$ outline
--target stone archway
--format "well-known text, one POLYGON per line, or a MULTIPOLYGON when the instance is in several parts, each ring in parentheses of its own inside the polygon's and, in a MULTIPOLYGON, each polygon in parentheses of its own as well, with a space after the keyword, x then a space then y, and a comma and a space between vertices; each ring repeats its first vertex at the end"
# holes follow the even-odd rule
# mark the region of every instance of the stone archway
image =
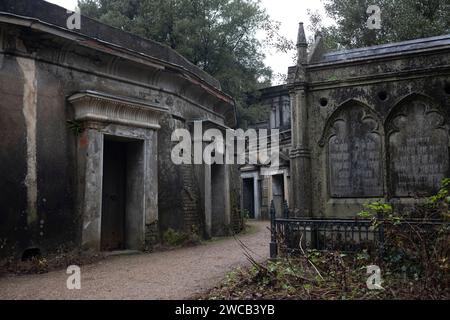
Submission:
POLYGON ((382 197, 384 193, 383 137, 378 118, 368 107, 358 101, 350 100, 337 109, 328 122, 320 144, 327 147, 327 164, 329 193, 331 198, 369 198, 382 197))
POLYGON ((424 96, 418 95, 413 95, 404 99, 394 107, 386 123, 387 141, 388 175, 390 196, 395 198, 423 196, 428 196, 438 191, 443 178, 447 177, 449 173, 449 128, 442 113, 432 100, 424 96))

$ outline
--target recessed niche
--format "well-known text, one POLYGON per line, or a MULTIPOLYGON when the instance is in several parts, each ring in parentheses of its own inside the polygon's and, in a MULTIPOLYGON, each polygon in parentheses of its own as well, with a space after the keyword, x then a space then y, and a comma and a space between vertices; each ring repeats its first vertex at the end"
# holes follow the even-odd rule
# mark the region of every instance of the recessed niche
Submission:
POLYGON ((388 95, 386 91, 380 91, 378 94, 378 98, 382 101, 384 101, 388 99, 388 95))
POLYGON ((450 95, 450 83, 448 82, 446 82, 445 85, 444 89, 446 94, 450 95))
POLYGON ((42 257, 41 256, 41 252, 39 248, 28 248, 23 252, 21 260, 24 261, 30 261, 36 258, 42 257))
POLYGON ((328 100, 325 98, 321 98, 320 100, 320 104, 323 108, 324 107, 328 105, 328 100))

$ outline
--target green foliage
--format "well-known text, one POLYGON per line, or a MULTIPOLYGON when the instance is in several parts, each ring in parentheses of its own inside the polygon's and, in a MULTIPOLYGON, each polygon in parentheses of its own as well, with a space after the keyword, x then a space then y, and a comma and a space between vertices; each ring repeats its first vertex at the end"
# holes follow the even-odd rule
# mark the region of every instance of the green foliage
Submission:
POLYGON ((321 0, 324 4, 327 15, 336 21, 336 25, 329 27, 324 27, 322 23, 323 19, 318 12, 310 12, 311 29, 314 33, 319 32, 325 37, 327 46, 331 49, 362 47, 440 35, 450 33, 450 2, 445 0, 342 0, 321 0), (381 30, 371 30, 367 28, 367 20, 369 16, 366 11, 369 5, 378 5, 381 10, 381 30))
POLYGON ((264 65, 264 48, 273 47, 281 51, 285 51, 295 48, 294 44, 279 34, 280 23, 271 20, 259 0, 105 0, 79 0, 79 6, 82 13, 110 25, 165 44, 176 50, 196 65, 219 80, 224 91, 232 96, 237 102, 238 116, 242 116, 245 122, 248 117, 253 121, 254 111, 244 111, 246 93, 255 91, 261 87, 270 85, 272 70, 264 65), (263 32, 267 35, 264 41, 258 40, 256 36, 257 32, 263 32))
POLYGON ((358 213, 358 217, 365 219, 370 219, 374 220, 375 227, 377 224, 376 218, 382 216, 382 217, 386 217, 386 216, 394 219, 398 219, 398 217, 393 214, 393 208, 391 204, 388 204, 380 202, 373 202, 364 205, 364 210, 358 213))
POLYGON ((188 239, 188 235, 184 233, 178 232, 171 228, 169 228, 169 229, 165 231, 163 235, 163 242, 171 246, 179 246, 184 244, 188 239))
POLYGON ((247 220, 250 218, 250 212, 246 209, 242 209, 241 213, 243 218, 247 220))
POLYGON ((446 177, 441 183, 441 188, 437 194, 433 196, 428 199, 428 204, 433 207, 437 206, 440 203, 445 200, 446 203, 449 203, 449 197, 450 179, 446 177))
MULTIPOLYGON (((407 207, 400 211, 393 213, 392 207, 385 216, 374 216, 374 222, 375 226, 383 227, 384 233, 383 262, 390 271, 398 274, 402 274, 408 279, 421 279, 420 290, 425 291, 448 290, 450 282, 449 274, 450 268, 450 231, 448 221, 449 217, 449 209, 447 200, 450 187, 450 179, 443 179, 441 188, 437 194, 429 198, 426 202, 407 207)), ((380 209, 375 204, 374 209, 380 209)))
POLYGON ((241 104, 237 106, 237 111, 239 116, 240 128, 247 129, 251 125, 257 124, 259 122, 263 121, 267 121, 270 114, 270 110, 268 106, 264 106, 260 104, 252 104, 248 106, 245 106, 241 104))
POLYGON ((229 274, 218 288, 214 289, 203 298, 208 299, 231 300, 239 299, 252 300, 270 299, 318 300, 405 299, 448 299, 450 295, 448 278, 444 272, 439 272, 440 282, 430 282, 430 275, 426 279, 417 272, 412 277, 406 276, 402 270, 391 270, 389 264, 380 264, 382 281, 384 290, 368 290, 367 285, 367 266, 375 264, 376 257, 372 257, 365 251, 352 254, 343 254, 339 252, 321 252, 313 250, 306 252, 304 256, 293 258, 289 256, 245 269, 238 269, 229 274), (315 270, 309 261, 314 262, 315 270))
POLYGON ((42 257, 38 257, 40 258, 33 258, 34 264, 35 262, 37 269, 38 267, 39 273, 43 273, 47 272, 48 264, 47 259, 42 257))
POLYGON ((223 299, 321 299, 441 299, 448 300, 450 296, 450 234, 448 193, 450 189, 450 179, 443 179, 441 190, 424 204, 410 205, 400 209, 381 202, 367 203, 360 217, 372 219, 375 227, 382 228, 384 236, 379 244, 380 251, 364 250, 352 253, 344 253, 336 251, 301 250, 303 255, 294 255, 288 254, 275 261, 269 261, 263 265, 253 261, 251 269, 237 271, 218 288, 213 290, 206 298, 223 299), (380 267, 384 290, 369 290, 366 285, 368 277, 366 268, 372 264, 380 267))
POLYGON ((198 227, 199 226, 193 225, 191 228, 191 230, 188 236, 188 243, 192 245, 195 245, 200 243, 201 241, 200 231, 198 227))
POLYGON ((354 255, 343 255, 338 253, 312 251, 305 254, 314 259, 314 263, 320 271, 323 276, 319 276, 317 272, 312 267, 305 256, 296 258, 287 257, 274 261, 268 261, 264 264, 254 265, 250 268, 236 270, 225 279, 221 286, 211 291, 205 298, 226 300, 235 299, 288 299, 305 300, 318 299, 322 300, 363 299, 383 298, 384 292, 376 291, 369 291, 366 286, 366 269, 360 267, 365 263, 357 261, 354 255))
POLYGON ((82 123, 78 121, 74 120, 70 120, 66 122, 70 130, 77 136, 81 134, 84 130, 82 123))
MULTIPOLYGON (((424 204, 417 205, 415 211, 422 211, 418 218, 427 218, 448 219, 450 216, 448 211, 450 200, 449 194, 450 190, 450 178, 444 178, 441 183, 441 187, 438 193, 428 198, 424 204), (427 209, 429 214, 427 216, 426 214, 427 209), (434 209, 434 211, 429 211, 430 209, 434 209)), ((364 205, 364 210, 357 214, 360 218, 373 219, 377 217, 383 217, 383 219, 387 219, 397 224, 401 222, 403 218, 407 218, 407 214, 400 215, 394 212, 394 208, 390 203, 377 202, 379 201, 370 203, 364 205)))
POLYGON ((176 247, 179 246, 186 246, 199 244, 201 242, 201 238, 199 234, 199 230, 197 226, 192 226, 190 232, 180 232, 173 230, 175 229, 170 228, 165 231, 163 235, 163 242, 168 245, 176 247))

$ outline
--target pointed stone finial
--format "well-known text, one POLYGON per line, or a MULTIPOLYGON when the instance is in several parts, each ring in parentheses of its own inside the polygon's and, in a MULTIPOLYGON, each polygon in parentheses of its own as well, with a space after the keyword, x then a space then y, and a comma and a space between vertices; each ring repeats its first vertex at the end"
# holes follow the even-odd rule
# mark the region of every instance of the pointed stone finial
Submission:
POLYGON ((307 44, 304 27, 303 22, 300 22, 299 25, 298 34, 297 43, 297 47, 303 46, 307 46, 307 44))
POLYGON ((308 45, 306 39, 304 27, 302 22, 300 22, 299 25, 297 43, 298 63, 299 66, 307 63, 307 49, 308 45))

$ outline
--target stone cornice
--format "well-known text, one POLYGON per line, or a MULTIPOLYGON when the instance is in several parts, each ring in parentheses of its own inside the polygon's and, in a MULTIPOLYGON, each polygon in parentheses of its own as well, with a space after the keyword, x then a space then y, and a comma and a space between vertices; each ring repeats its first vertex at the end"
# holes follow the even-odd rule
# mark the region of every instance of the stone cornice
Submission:
POLYGON ((149 104, 144 101, 111 95, 93 91, 85 91, 72 95, 67 100, 73 105, 75 113, 75 120, 82 121, 93 121, 118 124, 149 129, 160 129, 159 120, 164 113, 168 112, 167 108, 162 107, 149 104))
MULTIPOLYGON (((448 54, 450 51, 450 47, 448 44, 440 46, 424 49, 405 51, 407 52, 396 52, 381 54, 373 56, 367 56, 344 59, 330 61, 318 62, 309 64, 305 67, 309 70, 334 69, 338 67, 352 66, 367 65, 367 63, 379 64, 380 62, 393 61, 407 58, 413 56, 413 57, 426 56, 437 54, 448 54)), ((366 48, 371 50, 371 47, 366 48)))
MULTIPOLYGON (((169 51, 166 61, 161 57, 157 57, 148 50, 133 50, 131 47, 105 41, 95 37, 71 30, 67 30, 65 27, 53 24, 28 16, 19 15, 9 12, 0 12, 0 22, 27 28, 51 35, 69 42, 76 46, 84 47, 103 54, 110 55, 124 60, 133 63, 145 66, 149 69, 153 69, 157 72, 166 72, 172 75, 176 75, 181 79, 189 83, 195 88, 199 88, 207 96, 211 96, 214 101, 214 105, 221 106, 226 109, 224 112, 220 107, 220 117, 227 110, 231 112, 235 113, 235 103, 233 98, 221 90, 219 82, 211 76, 189 62, 183 57, 174 51, 164 46, 131 34, 123 33, 119 30, 113 30, 121 35, 137 39, 136 42, 151 43, 156 47, 161 46, 165 48, 163 51, 169 51)), ((83 25, 96 22, 83 16, 83 25)), ((192 101, 192 97, 182 96, 183 99, 192 101)), ((33 59, 40 59, 41 57, 33 55, 33 59)), ((193 103, 203 106, 201 101, 193 103)), ((233 123, 229 125, 235 125, 236 120, 233 118, 233 123)), ((109 28, 108 26, 100 24, 104 28, 109 28)), ((21 6, 13 6, 12 8, 19 8, 21 6)), ((210 112, 215 112, 211 108, 210 112)), ((54 60, 50 63, 56 63, 54 60)), ((66 14, 65 8, 63 13, 66 14)), ((92 72, 95 70, 88 70, 92 72)), ((132 79, 125 79, 129 81, 132 79)))
MULTIPOLYGON (((220 118, 224 118, 223 115, 212 110, 187 97, 180 94, 181 93, 175 92, 170 90, 146 83, 145 83, 115 75, 108 74, 97 70, 91 70, 77 66, 69 65, 65 63, 57 63, 53 61, 47 59, 39 58, 27 53, 27 54, 16 52, 5 51, 0 49, 0 59, 2 54, 15 57, 20 57, 24 58, 33 59, 42 63, 48 64, 53 66, 57 66, 78 72, 89 74, 114 80, 137 86, 144 89, 156 90, 166 94, 171 95, 206 111, 215 115, 220 118)), ((172 117, 178 118, 182 121, 186 121, 179 115, 172 113, 172 117)))
POLYGON ((423 68, 419 68, 412 70, 404 70, 389 72, 348 77, 337 80, 309 81, 309 91, 326 90, 345 87, 351 87, 357 85, 366 85, 390 82, 394 82, 424 78, 434 76, 446 76, 450 74, 450 65, 447 64, 438 66, 423 68))

